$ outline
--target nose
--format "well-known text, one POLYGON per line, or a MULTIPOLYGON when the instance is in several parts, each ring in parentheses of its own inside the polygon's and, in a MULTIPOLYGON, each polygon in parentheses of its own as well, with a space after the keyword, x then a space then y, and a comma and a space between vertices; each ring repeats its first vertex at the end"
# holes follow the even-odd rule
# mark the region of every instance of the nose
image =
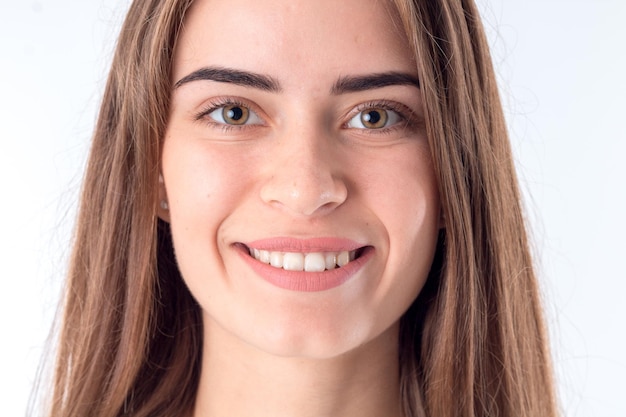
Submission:
POLYGON ((299 216, 316 216, 327 214, 343 204, 347 197, 347 187, 341 171, 343 165, 339 154, 333 145, 333 141, 319 132, 310 135, 304 134, 300 132, 275 139, 272 153, 268 157, 268 166, 266 179, 261 189, 261 199, 266 203, 289 214, 299 216))

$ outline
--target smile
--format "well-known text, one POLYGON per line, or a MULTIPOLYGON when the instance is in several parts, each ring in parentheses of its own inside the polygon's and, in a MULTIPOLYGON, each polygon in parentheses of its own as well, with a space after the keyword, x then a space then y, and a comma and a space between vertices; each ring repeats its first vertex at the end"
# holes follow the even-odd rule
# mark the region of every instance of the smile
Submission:
POLYGON ((246 243, 238 243, 233 246, 245 262, 259 277, 271 284, 280 288, 294 291, 315 292, 328 290, 341 285, 356 275, 373 256, 375 252, 374 247, 368 245, 363 246, 356 242, 348 239, 326 238, 301 239, 283 238, 272 238, 246 243))
POLYGON ((362 251, 362 249, 349 251, 327 252, 313 252, 309 253, 291 252, 271 251, 248 248, 250 255, 260 262, 270 265, 275 268, 283 269, 289 271, 321 272, 327 270, 331 270, 342 267, 355 260, 362 251))

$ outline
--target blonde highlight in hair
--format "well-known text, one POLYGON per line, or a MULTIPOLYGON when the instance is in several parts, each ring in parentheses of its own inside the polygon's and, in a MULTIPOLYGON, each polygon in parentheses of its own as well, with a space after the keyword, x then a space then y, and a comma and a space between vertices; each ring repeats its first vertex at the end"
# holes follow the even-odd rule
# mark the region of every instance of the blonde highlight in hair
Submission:
POLYGON ((121 31, 101 107, 85 177, 71 263, 64 301, 65 306, 50 411, 52 416, 123 416, 174 415, 191 407, 197 385, 201 340, 197 307, 178 275, 166 226, 157 222, 156 209, 160 144, 166 127, 171 86, 169 76, 175 42, 190 1, 169 1, 152 0, 133 2, 121 31))
MULTIPOLYGON (((393 0, 415 57, 426 114, 427 131, 445 219, 434 264, 426 285, 401 321, 400 354, 402 400, 406 416, 521 417, 556 416, 550 361, 537 286, 527 240, 517 181, 488 47, 475 5, 469 0, 393 0)), ((200 310, 180 276, 175 262, 168 224, 158 221, 158 175, 161 145, 167 122, 172 85, 171 68, 175 45, 192 0, 134 0, 122 28, 99 115, 85 177, 66 292, 49 416, 60 417, 174 416, 191 414, 197 392, 203 337, 200 310)))
POLYGON ((403 341, 401 345, 402 380, 407 416, 555 416, 556 412, 549 352, 537 285, 527 239, 519 192, 505 123, 487 43, 476 7, 471 1, 408 2, 399 0, 395 2, 418 64, 431 150, 438 178, 445 221, 445 232, 440 241, 439 253, 427 285, 403 320, 403 341))

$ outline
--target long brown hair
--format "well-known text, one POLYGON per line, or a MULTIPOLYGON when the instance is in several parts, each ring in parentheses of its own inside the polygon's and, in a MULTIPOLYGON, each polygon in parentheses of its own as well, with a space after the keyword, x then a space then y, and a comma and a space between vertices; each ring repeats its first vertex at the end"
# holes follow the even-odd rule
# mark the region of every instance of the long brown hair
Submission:
MULTIPOLYGON (((425 288, 401 320, 400 351, 403 405, 407 416, 507 416, 556 416, 549 356, 537 285, 529 252, 516 177, 488 47, 475 5, 472 0, 394 0, 416 59, 426 113, 427 130, 445 218, 445 231, 441 233, 437 255, 425 288)), ((157 218, 158 164, 169 108, 172 56, 180 28, 192 0, 134 0, 122 28, 99 115, 85 178, 69 274, 66 286, 49 415, 56 417, 170 416, 191 413, 197 389, 203 336, 199 308, 184 284, 175 263, 168 225, 157 218)))

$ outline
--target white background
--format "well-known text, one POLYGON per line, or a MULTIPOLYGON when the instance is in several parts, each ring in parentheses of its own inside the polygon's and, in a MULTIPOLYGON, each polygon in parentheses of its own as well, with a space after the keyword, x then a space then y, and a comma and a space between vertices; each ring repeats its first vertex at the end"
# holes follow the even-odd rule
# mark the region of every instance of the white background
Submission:
MULTIPOLYGON (((626 360, 626 271, 626 185, 626 2, 619 0, 480 0, 493 52, 532 229, 548 315, 562 407, 565 416, 626 416, 625 388, 626 360)), ((129 0, 94 0, 20 1, 0 0, 0 330, 0 391, 2 397, 1 416, 23 416, 38 363, 44 347, 65 267, 83 165, 114 41, 129 0)))

